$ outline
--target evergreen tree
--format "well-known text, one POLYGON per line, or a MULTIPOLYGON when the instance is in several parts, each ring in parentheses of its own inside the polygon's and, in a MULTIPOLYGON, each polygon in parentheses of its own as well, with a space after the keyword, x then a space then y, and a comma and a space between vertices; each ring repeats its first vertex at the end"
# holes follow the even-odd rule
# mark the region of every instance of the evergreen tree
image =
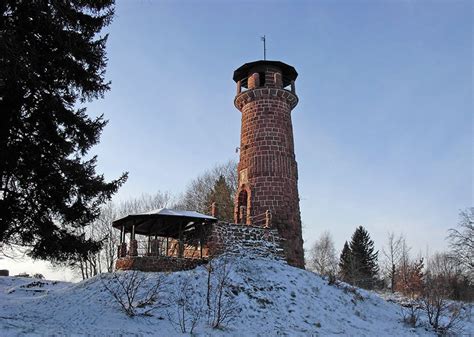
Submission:
POLYGON ((340 269, 339 274, 340 279, 346 282, 363 288, 370 289, 374 286, 378 272, 378 267, 377 262, 378 256, 378 252, 374 252, 374 244, 366 230, 361 226, 353 233, 350 244, 346 241, 340 257, 339 268, 340 269))
POLYGON ((378 272, 378 266, 377 262, 379 253, 374 251, 374 243, 370 238, 369 233, 361 226, 359 226, 352 236, 350 244, 353 283, 361 288, 372 289, 375 283, 378 272))
POLYGON ((209 206, 215 201, 217 205, 218 218, 223 221, 232 222, 233 220, 233 210, 234 210, 232 198, 232 193, 231 189, 227 183, 225 177, 221 174, 214 184, 213 188, 206 198, 207 202, 209 206))
POLYGON ((84 159, 91 147, 99 142, 99 136, 106 123, 102 116, 95 118, 88 117, 82 103, 102 96, 110 88, 104 77, 106 62, 105 47, 107 36, 99 36, 100 30, 111 22, 114 12, 114 0, 29 1, 7 0, 0 3, 1 20, 0 25, 0 147, 0 245, 21 245, 29 248, 28 254, 34 258, 62 261, 83 256, 100 248, 100 244, 81 235, 81 229, 98 217, 100 206, 109 199, 126 179, 126 175, 107 183, 103 176, 95 173, 96 157, 84 159))
POLYGON ((339 269, 339 278, 343 281, 348 283, 352 283, 352 273, 353 275, 352 266, 351 255, 352 255, 350 247, 347 241, 346 241, 340 256, 339 269))

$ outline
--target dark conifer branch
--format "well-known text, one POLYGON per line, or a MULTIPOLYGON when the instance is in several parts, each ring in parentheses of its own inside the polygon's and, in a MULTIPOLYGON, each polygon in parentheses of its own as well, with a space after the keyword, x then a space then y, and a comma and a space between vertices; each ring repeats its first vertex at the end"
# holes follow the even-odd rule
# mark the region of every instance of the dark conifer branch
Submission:
POLYGON ((108 35, 100 36, 101 30, 112 21, 114 10, 114 0, 87 1, 5 1, 0 6, 2 14, 0 25, 0 44, 2 51, 0 62, 0 241, 3 245, 21 245, 29 248, 31 257, 62 261, 81 257, 100 248, 100 243, 85 239, 78 229, 88 225, 99 215, 99 207, 110 198, 127 179, 126 173, 109 183, 95 171, 96 159, 83 160, 91 147, 99 142, 100 135, 107 122, 102 115, 96 118, 88 117, 85 108, 76 105, 103 96, 110 88, 110 83, 105 80, 105 69, 107 62, 105 46, 108 35))

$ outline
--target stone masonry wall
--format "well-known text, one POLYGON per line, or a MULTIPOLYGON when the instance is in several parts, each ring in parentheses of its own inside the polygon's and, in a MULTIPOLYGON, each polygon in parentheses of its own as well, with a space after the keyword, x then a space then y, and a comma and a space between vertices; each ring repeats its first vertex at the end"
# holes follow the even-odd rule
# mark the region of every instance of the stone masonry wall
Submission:
POLYGON ((116 270, 137 270, 151 272, 171 272, 192 269, 207 262, 205 260, 195 259, 181 258, 162 256, 158 257, 150 256, 129 256, 120 258, 116 262, 116 270))
POLYGON ((216 223, 213 227, 208 243, 210 254, 215 256, 223 253, 244 255, 249 254, 255 256, 264 258, 281 259, 285 260, 286 256, 282 244, 283 240, 279 235, 277 229, 272 229, 260 227, 245 225, 225 223, 216 223))

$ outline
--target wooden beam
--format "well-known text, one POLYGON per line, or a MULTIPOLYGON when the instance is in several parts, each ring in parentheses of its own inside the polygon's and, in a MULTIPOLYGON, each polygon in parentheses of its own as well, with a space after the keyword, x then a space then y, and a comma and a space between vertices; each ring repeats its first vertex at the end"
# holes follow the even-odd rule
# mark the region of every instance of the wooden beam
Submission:
POLYGON ((183 250, 184 252, 183 245, 183 225, 181 222, 179 225, 179 231, 178 248, 178 257, 182 258, 183 256, 183 250))

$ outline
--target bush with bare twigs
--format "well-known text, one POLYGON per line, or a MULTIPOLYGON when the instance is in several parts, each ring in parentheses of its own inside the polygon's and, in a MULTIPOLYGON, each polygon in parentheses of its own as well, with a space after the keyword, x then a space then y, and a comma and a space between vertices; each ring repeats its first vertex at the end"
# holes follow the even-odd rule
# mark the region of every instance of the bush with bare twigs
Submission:
POLYGON ((419 324, 420 314, 422 310, 422 306, 419 300, 414 300, 407 304, 403 305, 402 305, 400 313, 403 322, 409 326, 413 328, 416 328, 419 324))
POLYGON ((119 305, 122 310, 130 317, 133 317, 139 315, 151 316, 151 312, 154 308, 152 306, 157 300, 162 289, 162 277, 158 277, 152 284, 148 284, 146 274, 138 271, 128 271, 126 272, 120 272, 103 275, 100 279, 105 290, 110 293, 119 305))
POLYGON ((233 295, 231 291, 230 276, 232 269, 230 257, 222 256, 218 259, 210 260, 207 266, 208 275, 207 282, 207 291, 206 298, 208 322, 213 328, 220 328, 235 319, 239 311, 237 306, 233 301, 233 295))
POLYGON ((431 279, 429 274, 426 279, 423 294, 421 298, 422 309, 426 313, 429 323, 438 334, 443 335, 449 335, 461 333, 462 328, 463 310, 463 304, 460 302, 456 302, 448 300, 450 296, 448 287, 440 283, 438 279, 431 279))
POLYGON ((190 276, 186 276, 178 280, 174 286, 174 290, 169 297, 167 314, 170 321, 177 332, 187 333, 189 329, 189 333, 193 334, 194 329, 204 313, 204 304, 199 296, 195 296, 195 290, 192 285, 190 276))

